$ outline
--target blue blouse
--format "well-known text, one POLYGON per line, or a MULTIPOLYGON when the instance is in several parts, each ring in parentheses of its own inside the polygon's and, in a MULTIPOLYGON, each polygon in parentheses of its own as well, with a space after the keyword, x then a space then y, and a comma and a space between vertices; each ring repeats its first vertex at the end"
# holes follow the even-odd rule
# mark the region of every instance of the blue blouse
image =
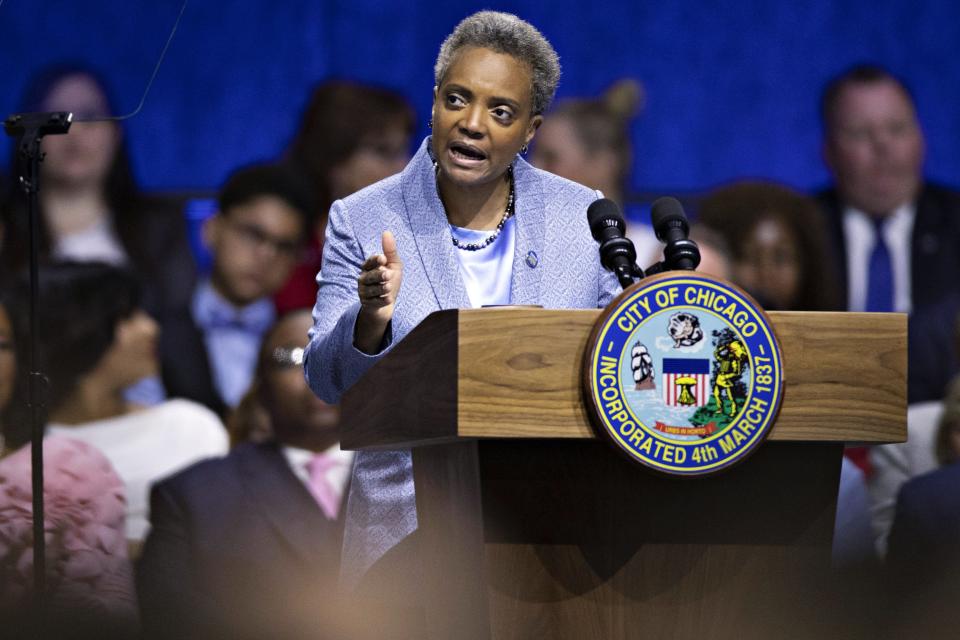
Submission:
MULTIPOLYGON (((515 216, 511 216, 505 223, 497 239, 489 245, 477 251, 458 249, 456 251, 460 267, 460 272, 471 303, 474 308, 492 305, 506 305, 511 303, 511 287, 513 258, 515 250, 516 236, 515 216)), ((492 234, 493 230, 472 230, 451 225, 451 232, 460 244, 483 242, 492 234)))

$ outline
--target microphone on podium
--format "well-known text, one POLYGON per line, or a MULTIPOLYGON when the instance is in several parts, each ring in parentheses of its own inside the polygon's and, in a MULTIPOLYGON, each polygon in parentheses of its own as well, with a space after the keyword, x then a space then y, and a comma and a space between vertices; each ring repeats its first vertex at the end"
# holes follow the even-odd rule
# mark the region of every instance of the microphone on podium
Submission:
POLYGON ((649 267, 646 271, 647 275, 651 275, 671 270, 694 270, 700 263, 700 253, 697 244, 689 238, 689 225, 682 206, 679 201, 671 197, 662 197, 654 201, 651 210, 651 219, 656 236, 660 241, 665 243, 664 254, 665 260, 649 267))
POLYGON ((638 279, 643 278, 644 273, 636 264, 636 250, 631 240, 625 236, 626 225, 622 214, 617 204, 610 199, 597 199, 588 206, 587 215, 591 232, 595 240, 600 243, 599 248, 602 266, 615 273, 622 288, 626 289, 638 279))

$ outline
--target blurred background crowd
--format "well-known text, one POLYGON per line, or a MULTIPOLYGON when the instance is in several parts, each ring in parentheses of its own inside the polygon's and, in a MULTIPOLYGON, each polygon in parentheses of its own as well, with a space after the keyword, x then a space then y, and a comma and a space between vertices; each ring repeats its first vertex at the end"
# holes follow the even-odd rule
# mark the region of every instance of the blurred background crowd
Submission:
MULTIPOLYGON (((45 138, 40 195, 39 367, 50 377, 46 414, 46 486, 49 589, 67 618, 131 636, 141 628, 159 637, 203 637, 229 627, 236 637, 264 637, 339 618, 317 610, 318 595, 334 611, 343 511, 352 455, 339 449, 339 412, 307 389, 301 367, 322 253, 327 212, 332 202, 401 170, 424 134, 432 83, 427 73, 441 37, 473 7, 388 9, 364 2, 249 9, 264 37, 297 24, 286 49, 268 38, 251 63, 243 54, 213 63, 198 54, 197 20, 229 34, 243 17, 193 7, 145 110, 129 122, 76 122, 67 135, 45 138), (319 52, 274 78, 275 64, 292 62, 299 38, 319 52)), ((663 194, 683 199, 704 259, 700 270, 738 283, 769 310, 901 311, 910 315, 908 443, 849 450, 844 458, 834 543, 835 566, 858 577, 864 600, 894 600, 916 613, 954 591, 953 563, 960 535, 960 308, 960 199, 956 145, 960 94, 938 86, 955 68, 932 65, 946 36, 925 38, 935 27, 958 32, 960 12, 945 7, 898 9, 851 2, 848 8, 780 8, 749 17, 738 7, 626 9, 620 28, 517 5, 511 8, 543 30, 560 52, 566 79, 526 158, 536 166, 600 190, 623 207, 642 268, 661 258, 649 227, 649 202, 663 194), (816 23, 851 26, 823 52, 803 37, 816 23), (702 43, 672 34, 719 24, 739 30, 702 43), (744 45, 748 24, 772 28, 744 45)), ((17 185, 19 162, 10 145, 0 187, 0 612, 15 619, 31 598, 29 420, 25 409, 28 295, 26 202, 17 185)), ((106 63, 113 40, 88 57, 60 41, 30 59, 27 32, 46 33, 74 9, 53 1, 48 10, 24 19, 0 4, 0 35, 17 23, 21 61, 2 60, 6 77, 23 78, 18 99, 12 90, 0 102, 7 112, 69 110, 81 121, 129 112, 154 56, 141 50, 130 60, 106 63)), ((115 19, 172 24, 176 9, 148 3, 115 19)), ((166 35, 154 28, 142 41, 158 51, 166 35)), ((117 3, 89 6, 94 16, 117 3)))

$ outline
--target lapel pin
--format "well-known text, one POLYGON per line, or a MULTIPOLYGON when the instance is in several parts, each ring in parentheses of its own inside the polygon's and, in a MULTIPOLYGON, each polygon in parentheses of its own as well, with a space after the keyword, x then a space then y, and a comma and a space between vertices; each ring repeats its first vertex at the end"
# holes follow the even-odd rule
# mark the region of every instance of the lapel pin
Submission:
POLYGON ((535 268, 538 264, 539 260, 537 254, 533 251, 529 251, 526 257, 526 264, 531 268, 535 268))

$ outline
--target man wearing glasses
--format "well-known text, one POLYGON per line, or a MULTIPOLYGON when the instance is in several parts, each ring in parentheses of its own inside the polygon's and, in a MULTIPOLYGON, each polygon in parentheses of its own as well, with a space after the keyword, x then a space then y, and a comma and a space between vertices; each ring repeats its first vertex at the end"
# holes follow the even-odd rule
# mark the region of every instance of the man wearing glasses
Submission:
POLYGON ((250 385, 262 336, 277 318, 272 296, 284 283, 298 260, 311 225, 312 193, 300 175, 285 167, 277 165, 257 165, 238 170, 229 177, 218 197, 219 211, 204 225, 203 238, 212 256, 211 273, 196 286, 190 306, 163 319, 161 345, 163 380, 169 395, 189 398, 206 405, 223 417, 235 408, 250 385))
POLYGON ((356 638, 354 630, 343 627, 338 586, 345 495, 351 471, 352 453, 340 450, 340 408, 320 401, 307 386, 302 369, 303 350, 312 320, 308 309, 285 314, 265 336, 260 350, 254 382, 242 406, 261 409, 268 435, 263 442, 240 441, 226 457, 205 460, 154 485, 151 495, 151 530, 137 566, 138 596, 146 638, 356 638))

